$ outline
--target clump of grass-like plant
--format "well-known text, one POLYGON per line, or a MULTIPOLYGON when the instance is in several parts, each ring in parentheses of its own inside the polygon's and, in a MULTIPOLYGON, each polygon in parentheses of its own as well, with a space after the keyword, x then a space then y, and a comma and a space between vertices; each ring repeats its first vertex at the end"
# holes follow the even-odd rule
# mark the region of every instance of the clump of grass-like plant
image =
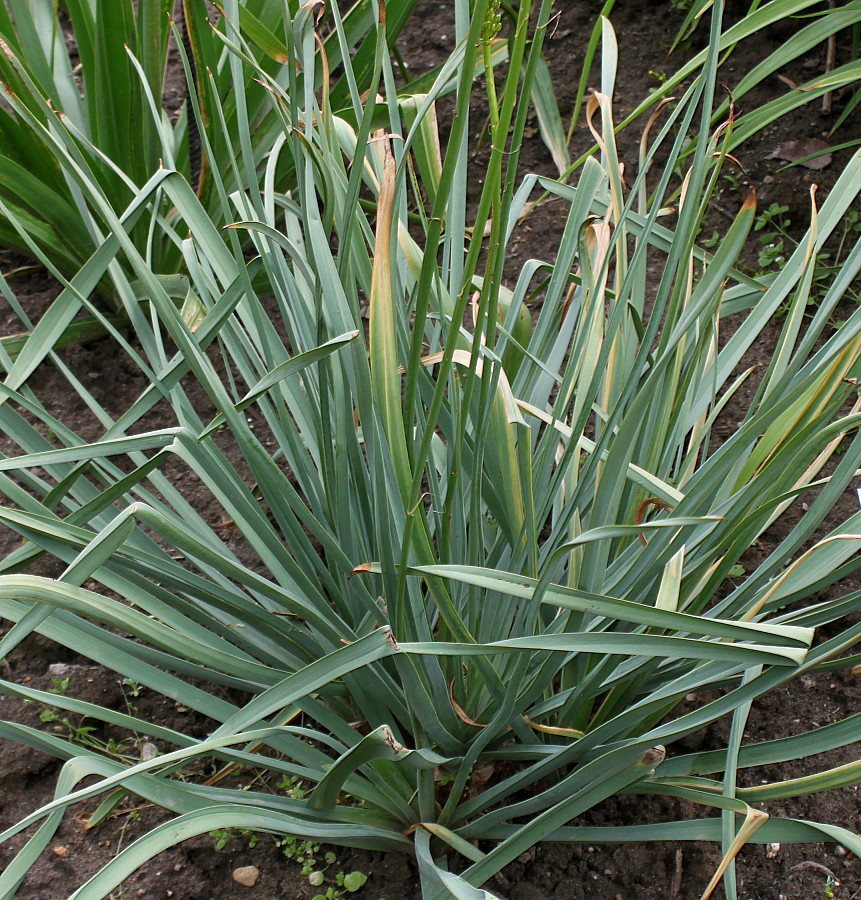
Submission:
MULTIPOLYGON (((96 183, 115 209, 126 209, 160 164, 182 171, 192 183, 210 217, 217 218, 224 190, 233 191, 263 175, 267 153, 280 126, 266 92, 253 82, 258 69, 274 82, 285 83, 289 53, 283 35, 302 5, 298 0, 276 4, 262 0, 228 0, 217 7, 205 0, 112 0, 106 3, 64 0, 60 17, 57 0, 13 0, 0 6, 0 72, 7 104, 0 111, 0 242, 29 255, 33 248, 21 228, 38 241, 43 254, 65 274, 77 271, 100 245, 108 223, 77 189, 77 168, 96 183), (190 89, 174 78, 173 97, 164 97, 172 33, 190 89), (224 46, 241 33, 246 44, 247 65, 224 46), (57 152, 57 139, 65 143, 65 157, 57 152)), ((367 36, 375 17, 370 0, 359 0, 346 15, 341 33, 324 36, 328 62, 336 67, 342 53, 352 54, 351 74, 361 90, 371 75, 376 36, 367 36)), ((137 228, 128 228, 137 248, 159 274, 173 274, 183 258, 174 235, 183 231, 179 221, 172 221, 174 230, 151 227, 156 211, 171 221, 179 214, 160 193, 145 192, 152 211, 137 228)), ((386 40, 393 44, 415 5, 415 0, 394 0, 389 6, 386 40)), ((335 83, 331 94, 337 108, 350 101, 347 83, 335 83)))
MULTIPOLYGON (((101 898, 145 860, 186 836, 235 827, 415 856, 426 898, 494 896, 481 885, 537 841, 714 840, 725 850, 708 895, 721 877, 734 897, 732 858, 743 843, 835 840, 860 853, 860 838, 832 825, 773 816, 750 804, 861 781, 857 764, 749 788, 737 785, 738 770, 818 753, 855 740, 858 715, 817 730, 748 746, 741 738, 754 699, 800 674, 854 664, 861 627, 844 619, 861 605, 859 591, 820 600, 816 594, 859 566, 859 513, 820 535, 823 521, 858 469, 860 309, 833 333, 829 316, 861 266, 861 246, 849 254, 810 321, 803 317, 818 252, 861 188, 861 156, 853 158, 782 272, 767 285, 732 268, 756 215, 750 198, 711 253, 694 244, 727 140, 727 130, 710 131, 719 41, 664 123, 654 122, 628 189, 612 135, 615 36, 603 23, 602 85, 587 108, 601 151, 571 184, 516 174, 526 106, 552 4, 522 2, 508 37, 511 66, 489 94, 492 143, 475 212, 470 210, 469 112, 475 66, 491 69, 496 3, 458 1, 457 49, 426 96, 399 100, 381 30, 368 93, 359 92, 343 57, 355 115, 334 114, 307 5, 285 33, 291 59, 283 85, 259 71, 284 129, 269 149, 264 177, 222 198, 236 223, 225 241, 183 175, 163 166, 127 209, 114 209, 97 181, 80 171, 77 188, 112 228, 54 303, 75 305, 104 276, 120 295, 144 296, 132 343, 108 324, 113 350, 147 375, 148 385, 128 409, 110 414, 35 331, 8 369, 0 405, 0 425, 22 452, 0 460, 1 521, 24 539, 0 566, 0 614, 14 624, 0 641, 3 657, 35 630, 214 721, 205 740, 77 699, 0 680, 2 691, 150 736, 163 755, 131 765, 22 724, 1 723, 0 734, 65 759, 54 800, 0 836, 4 840, 37 821, 42 825, 0 876, 0 896, 11 896, 69 806, 104 796, 99 815, 130 791, 176 815, 127 847, 72 896, 101 898), (181 250, 190 281, 186 305, 171 296, 128 234, 155 194, 167 197, 191 232, 151 218, 181 250), (530 199, 540 188, 568 205, 567 221, 554 258, 529 260, 510 284, 503 277, 507 246, 530 199), (670 823, 587 828, 576 817, 622 792, 673 795, 699 808, 703 816, 670 823), (53 365, 99 421, 99 437, 86 441, 48 411, 28 384, 40 362, 53 365), (721 444, 713 436, 725 405, 754 382, 738 363, 778 310, 788 308, 770 366, 756 380, 744 418, 721 444), (186 762, 200 758, 305 782, 302 797, 172 777, 186 762), (741 555, 803 493, 809 506, 756 570, 737 575, 741 555), (193 508, 168 477, 179 464, 195 472, 224 512, 215 524, 193 508), (727 747, 704 754, 675 754, 673 743, 727 715, 733 720, 727 747), (434 126, 433 101, 453 79, 456 113, 444 147, 434 126), (661 201, 676 190, 671 173, 697 131, 673 217, 661 201), (42 553, 66 565, 55 579, 25 573, 42 553), (289 161, 296 188, 279 193, 273 174, 289 161), (158 402, 171 413, 160 430, 141 426, 158 402), (729 313, 744 321, 725 343, 717 339, 729 313), (692 691, 710 698, 683 712, 678 705, 692 691), (832 637, 816 643, 813 629, 827 623, 832 637), (203 415, 195 384, 217 411, 203 415)), ((243 66, 255 63, 238 35, 226 44, 243 66)))

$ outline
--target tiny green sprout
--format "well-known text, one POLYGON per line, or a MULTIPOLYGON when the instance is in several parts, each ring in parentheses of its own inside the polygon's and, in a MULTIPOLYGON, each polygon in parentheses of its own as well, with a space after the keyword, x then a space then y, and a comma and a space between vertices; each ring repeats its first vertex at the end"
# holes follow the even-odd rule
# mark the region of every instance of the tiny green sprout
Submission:
POLYGON ((771 203, 767 209, 757 216, 754 226, 754 231, 761 231, 769 227, 779 231, 783 231, 791 226, 791 220, 784 215, 790 210, 788 206, 775 203, 771 203))
POLYGON ((105 752, 114 756, 126 756, 129 752, 129 745, 124 741, 113 738, 109 738, 105 743, 105 752))
POLYGON ((139 697, 143 689, 143 685, 131 678, 126 677, 121 680, 120 683, 123 693, 135 698, 139 697))
POLYGON ((729 184, 729 190, 736 191, 742 186, 742 173, 739 172, 728 171, 721 174, 721 179, 729 184))
POLYGON ((338 872, 337 883, 343 886, 346 891, 352 893, 358 891, 367 882, 368 878, 367 874, 359 871, 354 871, 345 875, 338 872))
POLYGON ((829 874, 826 879, 823 893, 826 900, 832 900, 835 896, 834 888, 839 886, 839 882, 831 875, 829 874))
POLYGON ((317 855, 320 850, 320 844, 310 841, 300 841, 290 835, 275 843, 281 849, 285 857, 301 865, 300 871, 304 875, 308 875, 316 869, 317 863, 317 855))
POLYGON ((217 829, 210 832, 210 836, 215 840, 215 850, 218 851, 224 848, 233 836, 232 829, 217 829))
POLYGON ((296 776, 291 776, 285 775, 276 783, 275 787, 285 793, 289 797, 296 800, 301 800, 305 798, 307 792, 304 786, 304 782, 296 776))
POLYGON ((763 269, 778 268, 784 264, 786 260, 786 254, 784 248, 784 242, 782 238, 774 238, 763 245, 760 250, 757 258, 759 267, 763 269))
POLYGON ((67 719, 64 719, 63 722, 69 730, 69 738, 72 742, 86 744, 92 746, 94 740, 91 735, 96 731, 96 726, 86 726, 84 725, 76 726, 67 719))
POLYGON ((47 724, 58 721, 61 717, 55 707, 46 707, 40 712, 39 719, 43 724, 47 724))
MULTIPOLYGON (((311 900, 340 900, 348 893, 353 893, 359 890, 366 884, 368 877, 365 873, 358 871, 348 873, 338 872, 335 877, 335 882, 326 886, 325 892, 315 895, 311 900)), ((313 886, 321 886, 325 880, 322 872, 314 872, 308 877, 313 886)))
POLYGON ((69 683, 69 677, 64 678, 52 677, 51 680, 51 687, 48 688, 48 692, 61 695, 66 693, 69 683))

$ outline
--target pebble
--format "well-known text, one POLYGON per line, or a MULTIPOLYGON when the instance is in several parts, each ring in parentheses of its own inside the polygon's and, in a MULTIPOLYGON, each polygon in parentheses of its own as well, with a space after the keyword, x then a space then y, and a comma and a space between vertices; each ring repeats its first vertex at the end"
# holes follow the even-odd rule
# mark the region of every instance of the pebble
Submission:
POLYGON ((774 182, 775 181, 774 177, 770 175, 767 175, 762 178, 764 184, 770 184, 774 182))
POLYGON ((48 666, 48 674, 53 677, 62 677, 66 675, 71 671, 70 666, 64 663, 53 663, 48 666))
POLYGON ((253 866, 243 866, 234 870, 232 874, 233 880, 242 885, 248 887, 253 887, 258 881, 260 874, 259 870, 253 866))
POLYGON ((140 748, 141 761, 148 761, 158 756, 159 754, 158 748, 153 742, 145 741, 140 748))

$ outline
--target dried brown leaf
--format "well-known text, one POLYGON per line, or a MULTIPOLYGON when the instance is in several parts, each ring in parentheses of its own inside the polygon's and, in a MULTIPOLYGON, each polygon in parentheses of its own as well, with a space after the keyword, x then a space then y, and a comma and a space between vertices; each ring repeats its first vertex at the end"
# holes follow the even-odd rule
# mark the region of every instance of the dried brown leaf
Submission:
POLYGON ((816 138, 807 138, 805 139, 788 141, 779 145, 776 149, 766 156, 765 159, 779 159, 791 162, 797 162, 803 167, 814 170, 823 169, 832 163, 832 155, 829 151, 829 144, 823 140, 816 138), (799 163, 799 161, 812 154, 820 154, 812 158, 799 163))

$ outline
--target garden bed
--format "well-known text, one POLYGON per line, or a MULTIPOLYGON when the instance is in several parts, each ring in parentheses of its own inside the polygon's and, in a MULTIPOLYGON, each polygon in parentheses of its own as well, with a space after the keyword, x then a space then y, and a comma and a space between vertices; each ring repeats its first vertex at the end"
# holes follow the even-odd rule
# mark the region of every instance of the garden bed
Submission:
MULTIPOLYGON (((694 843, 606 846, 545 845, 527 852, 487 886, 506 900, 576 900, 593 897, 689 900, 699 897, 722 857, 717 846, 694 843)), ((197 837, 161 854, 128 879, 114 897, 175 897, 183 900, 311 898, 319 892, 285 855, 285 849, 301 857, 307 848, 278 847, 266 835, 257 840, 234 831, 217 850, 215 837, 197 837), (254 866, 261 875, 252 889, 233 881, 232 872, 242 866, 254 866)), ((821 200, 837 178, 848 152, 838 153, 824 169, 790 168, 778 158, 789 143, 821 139, 833 120, 807 105, 744 144, 704 228, 723 232, 752 185, 762 211, 774 203, 785 207, 790 233, 802 233, 809 216, 809 186, 816 183, 821 200)), ((150 691, 120 684, 115 675, 43 639, 29 638, 8 660, 6 676, 36 688, 66 690, 74 696, 122 709, 132 704, 140 717, 193 734, 206 734, 210 723, 150 691)), ((17 896, 25 900, 57 900, 66 896, 118 850, 165 816, 160 810, 128 801, 112 816, 88 832, 82 823, 95 804, 92 800, 79 817, 68 815, 47 853, 34 865, 17 896)), ((837 900, 851 900, 861 885, 861 864, 836 844, 796 845, 770 849, 750 845, 738 857, 739 897, 769 900, 821 897, 830 872, 840 884, 832 889, 837 900)), ((682 18, 670 3, 623 2, 611 17, 619 37, 621 61, 616 86, 616 110, 620 119, 675 65, 665 53, 682 18)), ((856 706, 858 677, 844 672, 807 676, 758 700, 749 718, 747 739, 763 740, 804 731, 837 720, 856 706)), ((0 742, 0 828, 6 827, 51 798, 59 766, 55 760, 14 743, 0 742)), ((572 104, 584 46, 596 12, 589 3, 561 9, 544 48, 563 114, 572 104)), ((356 898, 402 900, 419 896, 418 874, 407 858, 340 850, 328 873, 361 871, 370 877, 356 898)), ((84 375, 109 410, 124 410, 142 386, 99 341, 66 349, 62 354, 73 370, 84 375)), ((453 48, 449 3, 424 1, 400 45, 403 57, 415 73, 439 61, 453 48)), ((516 267, 531 257, 552 258, 565 214, 561 204, 549 199, 538 207, 518 230, 507 265, 516 267)), ((782 814, 859 829, 858 789, 845 788, 764 806, 782 814)), ((598 806, 577 824, 603 825, 693 817, 695 811, 672 799, 620 797, 598 806)), ((45 708, 0 696, 0 716, 69 735, 69 723, 51 719, 45 708)), ((42 271, 30 269, 9 282, 30 311, 44 306, 55 290, 42 271)), ((784 764, 769 777, 791 778, 857 759, 857 747, 850 746, 812 760, 784 764)), ((787 34, 779 33, 736 50, 728 71, 745 72, 787 34)), ((556 173, 536 129, 524 150, 522 172, 556 173)), ((46 365, 36 376, 43 401, 71 423, 81 411, 68 408, 65 394, 51 395, 51 368, 46 365)), ((784 74, 797 82, 824 65, 824 47, 784 74)), ((767 365, 776 331, 754 345, 742 365, 767 365)), ((636 125, 620 135, 619 150, 634 171, 639 130, 636 125)), ((718 746, 720 727, 686 739, 687 752, 718 746)), ((207 493, 196 494, 193 475, 176 472, 191 503, 206 506, 207 493)), ((750 108, 784 89, 777 79, 743 101, 750 108)), ((731 403, 723 412, 718 433, 730 434, 741 414, 731 403)), ((0 847, 0 864, 7 863, 24 841, 22 834, 0 847)), ((857 509, 857 498, 848 493, 835 511, 835 522, 857 509)), ((785 522, 777 521, 765 538, 777 544, 785 533, 785 522)), ((574 147, 585 150, 590 140, 585 127, 577 129, 574 147)), ((770 548, 765 544, 749 550, 751 566, 770 548)), ((858 114, 843 126, 846 137, 858 131, 858 114)), ((17 544, 16 535, 2 534, 4 554, 17 544)), ((100 729, 98 738, 122 742, 124 735, 100 729)), ((479 161, 485 150, 476 135, 473 152, 479 161)), ((22 263, 5 256, 4 271, 22 263)), ((254 780, 254 772, 241 772, 231 778, 254 780)), ((40 563, 38 574, 57 575, 40 563)), ((223 538, 232 542, 229 524, 223 538)), ((747 262, 758 265, 755 251, 747 262)))

